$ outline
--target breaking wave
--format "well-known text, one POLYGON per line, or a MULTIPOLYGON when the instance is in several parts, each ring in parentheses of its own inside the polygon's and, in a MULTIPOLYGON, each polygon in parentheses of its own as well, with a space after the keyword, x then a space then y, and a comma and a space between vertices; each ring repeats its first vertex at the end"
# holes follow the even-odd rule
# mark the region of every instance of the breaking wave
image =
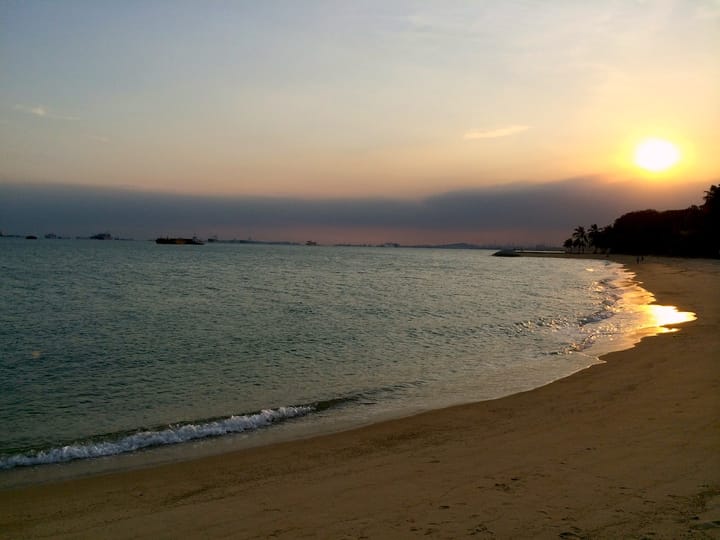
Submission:
POLYGON ((103 440, 76 442, 65 446, 0 457, 0 469, 11 469, 17 467, 66 462, 75 460, 111 456, 159 446, 176 444, 200 439, 256 430, 287 419, 306 415, 327 407, 321 403, 312 405, 289 406, 263 410, 253 414, 232 416, 225 418, 196 423, 176 424, 169 425, 163 429, 138 431, 129 435, 112 437, 103 440))

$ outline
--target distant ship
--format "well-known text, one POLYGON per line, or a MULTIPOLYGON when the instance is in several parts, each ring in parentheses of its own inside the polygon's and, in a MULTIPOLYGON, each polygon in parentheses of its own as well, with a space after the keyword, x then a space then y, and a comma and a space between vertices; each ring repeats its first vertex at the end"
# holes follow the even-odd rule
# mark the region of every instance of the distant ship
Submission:
POLYGON ((188 245, 202 245, 205 243, 195 236, 191 238, 170 238, 172 237, 157 238, 156 241, 157 244, 188 245))

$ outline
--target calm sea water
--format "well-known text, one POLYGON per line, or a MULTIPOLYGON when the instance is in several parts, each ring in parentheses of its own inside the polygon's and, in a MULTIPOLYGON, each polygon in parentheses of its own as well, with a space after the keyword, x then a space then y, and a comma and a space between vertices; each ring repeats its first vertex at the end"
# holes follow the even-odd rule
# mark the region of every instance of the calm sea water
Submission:
POLYGON ((488 251, 243 245, 161 246, 148 242, 1 239, 0 244, 0 470, 121 454, 192 441, 258 441, 266 433, 288 433, 294 436, 355 425, 447 405, 492 398, 539 386, 595 363, 597 353, 624 346, 624 338, 644 323, 636 307, 649 300, 619 265, 606 261, 491 257, 488 251))

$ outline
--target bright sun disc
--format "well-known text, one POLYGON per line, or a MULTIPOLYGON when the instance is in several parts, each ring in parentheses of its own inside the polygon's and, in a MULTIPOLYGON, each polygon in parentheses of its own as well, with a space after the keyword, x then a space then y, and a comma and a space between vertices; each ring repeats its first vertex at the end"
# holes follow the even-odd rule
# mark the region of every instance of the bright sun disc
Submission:
POLYGON ((646 170, 653 172, 661 172, 667 170, 678 162, 680 158, 680 153, 677 147, 672 143, 666 140, 653 138, 645 140, 638 145, 635 151, 634 160, 636 165, 646 170))

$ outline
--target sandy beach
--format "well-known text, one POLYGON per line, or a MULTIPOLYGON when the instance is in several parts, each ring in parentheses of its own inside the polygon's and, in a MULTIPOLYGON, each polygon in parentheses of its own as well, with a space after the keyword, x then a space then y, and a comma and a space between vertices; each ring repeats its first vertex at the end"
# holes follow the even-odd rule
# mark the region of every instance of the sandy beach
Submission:
POLYGON ((660 303, 696 313, 698 320, 681 325, 681 331, 646 338, 634 348, 604 356, 603 363, 541 388, 505 398, 435 411, 346 432, 151 468, 0 491, 0 538, 469 538, 720 538, 720 271, 720 261, 648 258, 638 265, 634 258, 612 257, 625 264, 660 303))

